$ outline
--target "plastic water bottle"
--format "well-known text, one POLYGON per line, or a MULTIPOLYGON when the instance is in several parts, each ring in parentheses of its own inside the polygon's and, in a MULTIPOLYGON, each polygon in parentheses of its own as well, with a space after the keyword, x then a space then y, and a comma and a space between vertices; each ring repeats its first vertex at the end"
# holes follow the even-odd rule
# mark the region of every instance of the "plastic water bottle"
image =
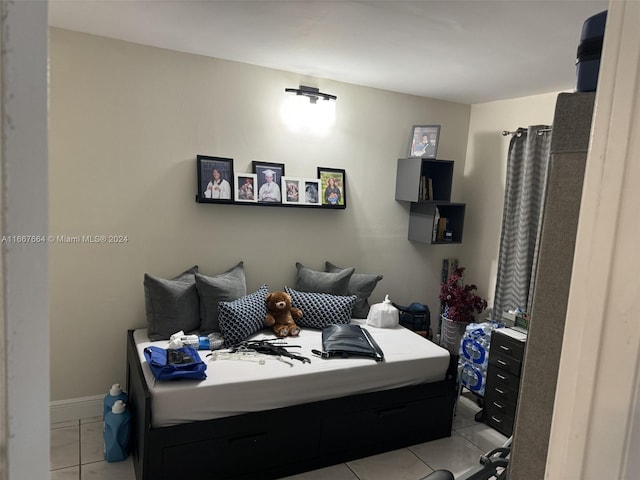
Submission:
POLYGON ((103 422, 108 412, 111 412, 113 406, 117 400, 122 400, 125 404, 127 401, 127 395, 122 389, 121 384, 113 384, 107 395, 105 396, 103 404, 103 422))
POLYGON ((221 348, 224 344, 224 340, 221 334, 215 332, 206 336, 199 336, 194 334, 186 335, 181 331, 170 337, 170 341, 168 347, 169 348, 193 347, 199 350, 212 350, 221 348))
POLYGON ((108 462, 117 462, 125 460, 128 455, 128 448, 130 432, 130 413, 126 408, 125 403, 121 400, 117 400, 114 404, 111 411, 106 414, 105 421, 105 425, 103 434, 104 440, 104 459, 108 462))

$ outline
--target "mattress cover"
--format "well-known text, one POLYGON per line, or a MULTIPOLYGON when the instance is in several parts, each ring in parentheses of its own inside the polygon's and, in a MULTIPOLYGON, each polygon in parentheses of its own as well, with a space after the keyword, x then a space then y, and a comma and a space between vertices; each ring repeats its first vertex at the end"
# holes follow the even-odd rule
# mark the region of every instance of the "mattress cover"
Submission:
MULTIPOLYGON (((321 350, 321 331, 304 328, 298 337, 287 337, 287 351, 310 358, 310 364, 286 358, 288 363, 278 361, 276 357, 267 359, 263 364, 251 361, 227 359, 212 359, 210 350, 198 350, 199 355, 207 365, 207 379, 202 381, 188 380, 162 382, 155 379, 144 357, 144 349, 151 345, 166 348, 169 341, 150 342, 146 329, 135 330, 134 337, 140 361, 151 394, 152 412, 152 426, 157 427, 174 425, 284 407, 345 396, 444 380, 450 357, 447 350, 401 326, 385 329, 366 325, 366 321, 353 319, 352 323, 359 324, 370 332, 384 353, 385 362, 362 358, 339 358, 323 359, 310 353, 312 349, 321 350)), ((253 335, 250 339, 275 338, 266 330, 253 335)))

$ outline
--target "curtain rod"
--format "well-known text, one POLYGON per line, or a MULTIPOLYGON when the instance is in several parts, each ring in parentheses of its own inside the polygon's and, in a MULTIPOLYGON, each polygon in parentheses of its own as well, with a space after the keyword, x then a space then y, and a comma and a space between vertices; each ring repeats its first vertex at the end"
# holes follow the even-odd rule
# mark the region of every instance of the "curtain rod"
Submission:
MULTIPOLYGON (((514 131, 510 131, 504 130, 501 132, 502 136, 506 136, 510 135, 521 134, 524 130, 525 129, 521 129, 514 131)), ((547 129, 542 129, 538 130, 537 134, 540 135, 552 131, 552 128, 545 128, 547 129)))

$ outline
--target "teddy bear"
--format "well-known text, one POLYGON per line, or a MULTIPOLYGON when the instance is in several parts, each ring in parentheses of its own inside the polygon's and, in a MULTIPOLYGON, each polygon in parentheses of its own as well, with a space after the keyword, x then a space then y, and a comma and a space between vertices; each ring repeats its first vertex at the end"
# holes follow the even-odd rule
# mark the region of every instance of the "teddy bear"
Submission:
POLYGON ((268 293, 266 299, 267 313, 264 321, 265 325, 272 328, 277 337, 296 336, 299 334, 300 330, 294 319, 303 317, 303 312, 298 308, 291 306, 291 296, 285 292, 279 291, 268 293))

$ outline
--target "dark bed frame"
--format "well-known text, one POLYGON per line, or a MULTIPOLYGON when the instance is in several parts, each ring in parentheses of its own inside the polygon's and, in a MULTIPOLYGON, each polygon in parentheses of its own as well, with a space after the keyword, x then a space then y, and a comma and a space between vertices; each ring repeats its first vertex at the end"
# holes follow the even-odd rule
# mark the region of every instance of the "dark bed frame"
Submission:
POLYGON ((159 428, 152 427, 151 396, 142 370, 132 330, 128 330, 127 347, 127 389, 131 420, 131 450, 137 480, 173 480, 186 477, 191 480, 234 479, 275 479, 440 438, 450 436, 456 391, 456 361, 452 356, 446 378, 442 381, 338 398, 271 410, 159 428))

